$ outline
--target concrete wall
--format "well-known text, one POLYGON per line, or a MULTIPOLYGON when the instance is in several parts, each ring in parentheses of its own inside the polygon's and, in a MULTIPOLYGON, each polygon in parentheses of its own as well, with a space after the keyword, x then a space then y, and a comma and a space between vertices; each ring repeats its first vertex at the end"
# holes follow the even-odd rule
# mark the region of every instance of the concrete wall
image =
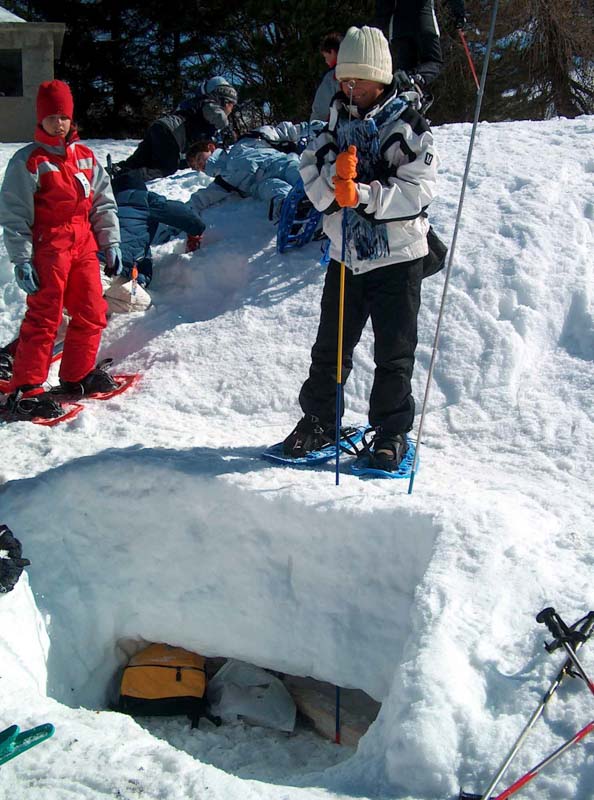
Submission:
POLYGON ((0 50, 22 50, 23 86, 23 97, 0 97, 0 142, 27 142, 32 140, 36 123, 35 104, 37 89, 40 83, 54 78, 54 62, 59 56, 66 25, 59 23, 0 23, 0 50))

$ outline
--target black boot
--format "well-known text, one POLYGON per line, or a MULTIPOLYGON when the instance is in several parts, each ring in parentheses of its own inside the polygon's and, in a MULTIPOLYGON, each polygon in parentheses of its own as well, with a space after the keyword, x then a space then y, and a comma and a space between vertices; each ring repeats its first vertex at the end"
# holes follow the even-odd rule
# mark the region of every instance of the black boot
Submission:
POLYGON ((0 351, 0 380, 7 381, 11 380, 13 372, 13 364, 14 360, 13 357, 6 349, 2 348, 0 351))
POLYGON ((45 419, 52 419, 62 416, 64 412, 62 406, 58 403, 40 386, 25 386, 21 387, 8 397, 6 407, 12 418, 18 420, 29 421, 40 418, 45 419))
POLYGON ((113 359, 106 359, 101 362, 79 382, 71 382, 60 380, 60 384, 58 388, 58 393, 67 395, 78 396, 86 396, 110 392, 118 388, 118 384, 107 371, 113 359))
POLYGON ((298 423, 294 430, 283 442, 283 454, 288 457, 295 458, 304 457, 307 453, 319 450, 335 441, 335 427, 333 423, 323 423, 314 415, 306 414, 298 423))
POLYGON ((372 444, 369 466, 373 468, 389 472, 395 472, 399 467, 408 449, 408 441, 405 433, 391 434, 378 429, 376 436, 372 444))

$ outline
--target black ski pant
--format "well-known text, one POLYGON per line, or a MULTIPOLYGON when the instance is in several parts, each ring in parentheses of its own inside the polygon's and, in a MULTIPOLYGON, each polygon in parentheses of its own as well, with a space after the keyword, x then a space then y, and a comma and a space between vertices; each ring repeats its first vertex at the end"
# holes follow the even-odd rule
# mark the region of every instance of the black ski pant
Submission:
MULTIPOLYGON (((381 426, 384 431, 390 434, 406 432, 412 428, 415 406, 411 390, 411 382, 417 338, 417 318, 420 304, 423 258, 385 266, 355 276, 349 268, 345 269, 345 288, 341 406, 341 418, 344 411, 343 387, 352 369, 353 353, 367 321, 371 317, 374 336, 374 358, 376 366, 369 404, 369 422, 374 427, 381 426)), ((340 264, 332 259, 328 267, 321 303, 321 315, 316 341, 312 349, 312 361, 308 378, 300 390, 299 401, 304 413, 316 415, 324 424, 332 424, 336 415, 336 381, 340 279, 340 264)))

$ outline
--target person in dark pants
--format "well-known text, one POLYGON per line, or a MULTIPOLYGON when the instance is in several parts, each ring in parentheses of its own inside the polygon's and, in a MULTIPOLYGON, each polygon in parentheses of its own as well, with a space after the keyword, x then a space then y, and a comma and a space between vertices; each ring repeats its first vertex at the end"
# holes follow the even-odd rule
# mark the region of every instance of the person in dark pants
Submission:
MULTIPOLYGON (((443 66, 439 27, 437 22, 433 0, 376 0, 376 24, 386 35, 390 35, 395 61, 396 74, 402 84, 408 79, 422 88, 428 87, 438 76, 443 66)), ((465 23, 465 13, 464 0, 447 0, 456 26, 461 29, 465 23)))
MULTIPOLYGON (((321 316, 308 377, 300 391, 299 400, 304 416, 283 443, 284 455, 296 459, 335 440, 335 424, 338 315, 343 234, 345 238, 345 287, 342 391, 352 367, 353 352, 369 317, 373 325, 375 370, 369 405, 369 421, 375 432, 371 448, 371 466, 388 472, 396 471, 408 447, 406 433, 412 429, 415 407, 411 386, 417 340, 417 317, 420 305, 423 259, 428 254, 426 208, 434 197, 438 159, 429 126, 409 98, 409 93, 399 94, 393 78, 389 44, 379 28, 352 28, 347 33, 339 49, 336 75, 342 87, 332 104, 329 123, 302 154, 300 170, 307 196, 324 216, 324 231, 330 240, 330 258, 321 304, 321 316)), ((340 417, 345 405, 340 396, 340 417)))
POLYGON ((206 82, 202 88, 202 92, 192 99, 181 104, 179 109, 158 119, 150 125, 134 153, 125 160, 113 165, 110 173, 112 178, 126 170, 140 170, 142 178, 146 181, 169 176, 186 166, 183 159, 189 145, 195 141, 211 138, 228 126, 228 119, 238 99, 237 92, 226 80, 217 76, 206 82))
MULTIPOLYGON (((405 432, 411 429, 415 407, 411 389, 411 382, 417 338, 417 319, 420 303, 423 257, 399 264, 396 268, 383 268, 355 275, 348 268, 345 273, 345 308, 343 338, 343 383, 347 380, 352 369, 353 352, 370 317, 375 335, 374 357, 376 364, 375 377, 369 400, 369 422, 372 427, 382 426, 386 431, 405 432)), ((299 401, 303 411, 325 420, 332 420, 336 406, 336 368, 340 263, 331 259, 321 301, 321 317, 316 341, 312 350, 312 362, 309 375, 300 392, 299 401)))

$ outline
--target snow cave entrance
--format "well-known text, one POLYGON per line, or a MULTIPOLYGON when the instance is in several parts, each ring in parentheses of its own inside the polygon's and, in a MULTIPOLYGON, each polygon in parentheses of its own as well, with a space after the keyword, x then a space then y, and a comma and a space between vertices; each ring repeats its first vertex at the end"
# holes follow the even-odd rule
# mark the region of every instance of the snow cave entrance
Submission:
MULTIPOLYGON (((388 695, 412 630, 411 619, 415 594, 430 561, 437 532, 436 520, 407 502, 395 509, 366 511, 360 504, 326 503, 316 507, 287 492, 271 491, 266 483, 244 485, 235 463, 215 453, 156 451, 109 452, 57 470, 29 489, 28 503, 43 505, 43 492, 51 492, 57 506, 34 555, 37 563, 52 564, 52 571, 38 570, 31 581, 50 639, 47 667, 47 692, 52 698, 73 708, 108 709, 114 700, 114 681, 123 664, 116 651, 119 640, 163 642, 213 658, 224 656, 289 676, 316 676, 319 709, 325 708, 326 728, 332 728, 335 685, 363 693, 377 704, 388 695), (106 489, 86 496, 84 505, 70 503, 80 482, 106 489)), ((219 765, 236 773, 262 775, 259 766, 250 773, 253 751, 254 727, 245 725, 209 729, 204 722, 203 743, 195 755, 208 760, 208 751, 223 753, 219 765)), ((166 732, 158 717, 145 725, 182 750, 196 744, 186 718, 178 718, 166 732)), ((350 737, 345 735, 339 748, 329 739, 321 740, 331 753, 320 768, 324 769, 353 752, 350 737)), ((282 765, 296 738, 275 732, 263 735, 263 750, 281 741, 286 753, 275 760, 282 765)), ((317 744, 321 739, 310 727, 309 734, 317 744)), ((314 745, 301 742, 299 753, 314 745)), ((245 470, 254 471, 250 459, 245 470)))

